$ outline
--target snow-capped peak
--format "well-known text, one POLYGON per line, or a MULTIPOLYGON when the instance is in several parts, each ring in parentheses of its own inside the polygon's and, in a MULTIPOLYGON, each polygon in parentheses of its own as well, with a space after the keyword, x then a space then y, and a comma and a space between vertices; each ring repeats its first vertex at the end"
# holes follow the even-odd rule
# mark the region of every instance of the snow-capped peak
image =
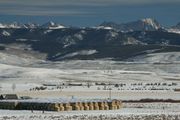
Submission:
POLYGON ((24 28, 28 29, 31 28, 29 29, 34 28, 40 28, 55 29, 59 29, 66 28, 66 27, 60 24, 50 21, 51 22, 46 23, 41 26, 37 25, 39 24, 31 23, 23 24, 16 22, 11 23, 7 24, 4 24, 0 23, 0 28, 16 28, 14 29, 24 28))
POLYGON ((61 29, 66 27, 60 24, 55 23, 51 21, 42 25, 42 28, 55 29, 61 29))
POLYGON ((25 24, 21 24, 17 22, 15 22, 8 24, 4 24, 0 23, 0 28, 25 28, 24 25, 25 24))
POLYGON ((6 28, 6 25, 5 25, 1 23, 0 24, 0 28, 6 28))
POLYGON ((146 19, 141 19, 142 21, 148 24, 152 24, 151 25, 153 24, 155 20, 151 18, 144 18, 146 19))
MULTIPOLYGON (((144 18, 146 19, 142 19, 140 20, 144 23, 144 27, 152 27, 153 28, 157 30, 161 28, 161 26, 155 19, 149 18, 144 18), (148 25, 149 26, 147 26, 147 25, 148 25)), ((149 28, 145 28, 147 29, 149 28)))
POLYGON ((56 24, 52 21, 49 22, 50 26, 54 26, 56 24))
POLYGON ((92 27, 92 28, 97 29, 101 29, 110 30, 114 28, 107 26, 99 26, 97 27, 92 27))
POLYGON ((11 28, 20 28, 24 25, 22 25, 16 22, 14 22, 8 25, 10 29, 11 28))
POLYGON ((28 24, 24 24, 24 28, 38 28, 40 26, 38 24, 34 23, 26 23, 28 24))

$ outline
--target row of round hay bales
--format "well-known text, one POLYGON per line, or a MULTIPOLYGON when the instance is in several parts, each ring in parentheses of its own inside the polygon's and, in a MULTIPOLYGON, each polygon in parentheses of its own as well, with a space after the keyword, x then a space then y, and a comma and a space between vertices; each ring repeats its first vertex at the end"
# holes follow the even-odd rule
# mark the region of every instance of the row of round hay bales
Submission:
POLYGON ((32 102, 0 102, 0 109, 4 109, 21 110, 35 110, 52 111, 63 111, 84 110, 114 110, 119 109, 123 106, 122 105, 121 101, 117 100, 113 100, 111 101, 98 101, 80 102, 75 102, 57 103, 50 103, 32 102))
POLYGON ((121 101, 117 100, 114 100, 110 101, 99 101, 83 102, 78 102, 62 103, 55 103, 51 104, 49 108, 48 109, 48 110, 57 111, 67 111, 78 110, 76 111, 81 110, 114 110, 122 108, 122 104, 121 101))

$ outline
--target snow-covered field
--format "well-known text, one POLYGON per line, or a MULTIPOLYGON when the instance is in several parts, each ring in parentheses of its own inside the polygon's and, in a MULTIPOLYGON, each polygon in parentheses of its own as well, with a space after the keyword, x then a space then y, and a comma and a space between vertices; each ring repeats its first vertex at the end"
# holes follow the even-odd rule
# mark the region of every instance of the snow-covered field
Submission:
MULTIPOLYGON (((136 100, 149 98, 152 99, 169 99, 180 100, 180 92, 174 90, 180 89, 180 53, 165 53, 151 54, 134 58, 135 62, 104 60, 106 59, 98 60, 88 60, 84 61, 80 60, 55 62, 46 61, 31 57, 14 55, 7 53, 0 53, 0 94, 4 94, 15 93, 19 96, 29 96, 34 98, 49 99, 61 98, 94 99, 105 99, 110 97, 113 98, 125 100, 136 100)), ((168 120, 179 120, 180 118, 179 103, 168 104, 166 103, 160 103, 144 105, 144 102, 143 105, 139 104, 131 104, 125 105, 125 108, 115 111, 98 111, 64 112, 60 113, 52 112, 48 112, 42 113, 37 111, 33 113, 29 111, 12 111, 0 110, 0 119, 6 120, 11 119, 15 120, 30 119, 34 120, 39 119, 49 120, 50 119, 60 119, 64 120, 75 119, 90 119, 94 120, 98 119, 120 119, 124 120, 129 119, 146 120, 151 119, 158 120, 166 118, 168 120)))
POLYGON ((179 63, 180 61, 180 52, 173 52, 169 53, 152 53, 144 55, 138 56, 134 58, 133 57, 133 61, 139 62, 150 63, 179 63))
POLYGON ((46 97, 47 97, 49 93, 51 97, 57 96, 57 94, 62 95, 65 97, 71 96, 84 97, 102 97, 104 98, 108 96, 109 88, 112 92, 112 96, 119 97, 123 99, 132 98, 136 98, 140 96, 140 98, 144 98, 149 96, 150 94, 152 98, 160 97, 158 98, 168 98, 179 99, 179 92, 174 92, 174 89, 180 89, 180 65, 178 62, 180 57, 180 53, 172 53, 166 53, 150 54, 145 57, 140 57, 134 62, 126 62, 107 60, 92 60, 80 61, 82 60, 70 61, 53 62, 45 61, 40 61, 36 59, 24 57, 20 57, 6 53, 1 53, 0 55, 2 59, 0 61, 0 89, 1 93, 12 93, 14 92, 20 95, 28 94, 34 97, 39 94, 46 97), (38 87, 43 86, 43 84, 52 85, 56 85, 53 87, 47 87, 47 89, 43 91, 35 91, 31 89, 38 87), (83 84, 83 86, 69 86, 66 84, 73 83, 78 83, 83 84), (135 93, 135 97, 130 96, 131 92, 135 93), (101 83, 106 85, 95 85, 96 83, 100 84, 101 83), (15 89, 12 89, 12 86, 15 86, 15 89), (91 86, 87 87, 88 83, 91 86), (114 85, 117 83, 118 87, 114 85))
POLYGON ((42 111, 33 111, 33 113, 30 111, 16 111, 0 110, 0 119, 5 120, 179 120, 180 118, 180 111, 173 111, 172 109, 168 109, 164 110, 159 109, 135 108, 124 108, 119 110, 103 111, 77 111, 59 112, 60 113, 54 112, 48 112, 42 113, 42 111))
POLYGON ((65 97, 73 96, 82 98, 83 97, 87 98, 92 97, 96 98, 97 97, 107 98, 111 88, 112 95, 113 97, 123 99, 128 99, 155 98, 166 98, 179 99, 180 92, 174 92, 174 89, 180 89, 180 64, 175 63, 170 64, 134 63, 120 62, 104 60, 98 60, 96 61, 72 61, 52 63, 53 62, 41 63, 42 64, 37 63, 24 67, 23 66, 2 64, 0 62, 0 87, 1 93, 16 93, 20 95, 29 95, 33 97, 39 96, 42 97, 58 97, 57 95, 65 97), (33 90, 37 87, 45 86, 42 85, 44 84, 48 85, 45 90, 33 90), (75 83, 82 84, 82 86, 72 86, 67 84, 73 84, 75 83), (12 86, 15 86, 15 89, 12 89, 12 86), (53 85, 55 87, 50 87, 53 85))

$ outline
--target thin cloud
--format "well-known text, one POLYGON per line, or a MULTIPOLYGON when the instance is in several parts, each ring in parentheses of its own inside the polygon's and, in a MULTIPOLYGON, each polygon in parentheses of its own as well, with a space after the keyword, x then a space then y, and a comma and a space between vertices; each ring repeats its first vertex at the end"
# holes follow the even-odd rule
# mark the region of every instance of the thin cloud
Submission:
MULTIPOLYGON (((71 5, 71 7, 67 5, 61 5, 55 4, 57 5, 53 5, 47 4, 49 5, 44 4, 38 5, 39 4, 34 5, 34 3, 28 4, 28 1, 27 3, 19 2, 22 0, 17 0, 17 2, 15 2, 15 0, 13 0, 13 2, 10 1, 12 0, 5 1, 1 0, 3 1, 0 1, 0 14, 5 15, 19 15, 36 16, 69 16, 78 15, 76 16, 88 15, 88 16, 96 14, 96 13, 89 11, 84 10, 80 10, 79 7, 75 7, 71 5)), ((38 3, 42 0, 40 0, 36 2, 38 3)), ((35 0, 31 0, 33 1, 35 0)))
POLYGON ((61 10, 57 11, 53 10, 35 9, 31 10, 23 9, 0 9, 0 14, 5 15, 21 15, 26 16, 24 15, 31 16, 79 16, 86 15, 91 16, 89 15, 93 15, 96 13, 84 11, 70 10, 61 10))
POLYGON ((109 7, 114 5, 119 6, 124 6, 129 5, 133 6, 142 5, 163 4, 180 4, 180 0, 0 0, 0 14, 7 15, 29 15, 34 16, 32 15, 45 16, 55 16, 82 15, 95 15, 100 14, 93 9, 93 7, 100 9, 105 7, 109 7), (90 8, 92 9, 87 9, 90 8))
POLYGON ((47 5, 49 6, 54 5, 61 5, 59 6, 68 5, 118 5, 116 4, 123 5, 129 5, 146 4, 161 4, 176 3, 180 3, 180 0, 1 0, 0 3, 1 4, 6 4, 23 5, 35 5, 33 6, 40 5, 42 6, 47 5))

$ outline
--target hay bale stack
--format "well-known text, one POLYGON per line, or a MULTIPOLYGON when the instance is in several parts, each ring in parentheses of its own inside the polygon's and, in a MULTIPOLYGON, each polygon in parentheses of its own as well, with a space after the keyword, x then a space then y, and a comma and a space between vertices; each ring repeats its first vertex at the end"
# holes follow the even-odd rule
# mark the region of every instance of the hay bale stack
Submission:
POLYGON ((81 110, 114 110, 122 108, 122 105, 121 101, 117 100, 114 100, 110 101, 101 101, 97 102, 97 101, 86 102, 82 102, 64 103, 49 103, 37 102, 19 101, 20 102, 12 101, 0 101, 0 109, 18 110, 37 110, 58 111, 64 111, 81 110))
POLYGON ((113 110, 117 110, 116 100, 113 100, 112 102, 113 110))
POLYGON ((60 109, 58 103, 51 103, 50 105, 49 103, 48 110, 51 111, 60 111, 60 109))
POLYGON ((60 111, 64 111, 65 109, 63 105, 63 103, 59 103, 59 109, 60 111))
POLYGON ((108 102, 109 109, 112 110, 116 110, 117 108, 117 106, 115 102, 111 101, 112 102, 108 102))
POLYGON ((117 109, 123 108, 122 107, 122 102, 118 100, 116 100, 117 109))
POLYGON ((85 102, 83 103, 84 109, 85 110, 90 110, 90 109, 87 102, 85 102))
POLYGON ((94 107, 93 102, 89 102, 88 104, 89 108, 89 110, 94 110, 94 107))
POLYGON ((76 103, 71 103, 72 109, 73 110, 80 110, 80 107, 78 102, 74 102, 76 103))
POLYGON ((72 111, 72 105, 71 107, 70 103, 64 103, 63 105, 65 109, 65 111, 72 111))
POLYGON ((105 110, 104 102, 98 102, 99 110, 105 110))
POLYGON ((60 111, 59 105, 60 104, 56 103, 54 105, 54 111, 60 111))
POLYGON ((80 110, 84 110, 84 107, 82 103, 80 101, 79 104, 80 110))
POLYGON ((112 102, 107 102, 109 107, 109 110, 113 110, 113 107, 112 102))
POLYGON ((104 105, 104 110, 109 110, 109 107, 107 102, 105 100, 104 105))
POLYGON ((98 102, 93 102, 94 106, 94 110, 99 110, 99 107, 98 102))

